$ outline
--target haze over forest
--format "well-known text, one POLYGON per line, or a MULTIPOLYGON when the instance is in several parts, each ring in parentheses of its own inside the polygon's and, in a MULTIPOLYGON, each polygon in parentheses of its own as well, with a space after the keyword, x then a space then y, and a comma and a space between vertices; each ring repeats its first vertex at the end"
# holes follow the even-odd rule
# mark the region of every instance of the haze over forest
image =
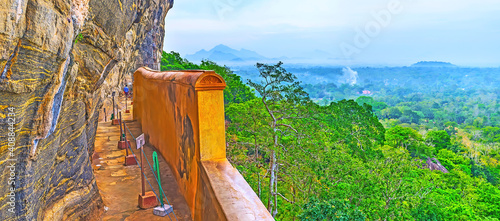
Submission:
POLYGON ((328 64, 349 66, 354 65, 370 65, 405 66, 421 61, 445 61, 461 66, 484 67, 500 67, 500 34, 498 30, 500 6, 495 0, 470 1, 466 0, 420 1, 398 0, 382 0, 342 1, 338 0, 288 1, 234 1, 218 0, 212 1, 189 0, 176 2, 175 9, 170 12, 166 19, 165 51, 177 51, 183 56, 194 53, 202 49, 209 50, 221 43, 237 50, 244 49, 255 51, 267 58, 292 57, 299 57, 319 51, 329 53, 328 64))
POLYGON ((179 3, 167 19, 167 34, 161 65, 162 71, 196 69, 213 70, 224 78, 227 84, 224 94, 226 128, 227 158, 240 172, 276 220, 500 220, 500 49, 500 15, 500 4, 493 0, 470 1, 466 0, 419 1, 401 0, 378 0, 342 1, 338 0, 288 1, 212 1, 190 0, 179 3))

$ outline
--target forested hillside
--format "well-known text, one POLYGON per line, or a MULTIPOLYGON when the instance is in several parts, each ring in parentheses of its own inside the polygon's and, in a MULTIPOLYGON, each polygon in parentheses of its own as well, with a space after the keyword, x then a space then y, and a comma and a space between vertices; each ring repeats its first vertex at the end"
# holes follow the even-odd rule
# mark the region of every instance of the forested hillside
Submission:
MULTIPOLYGON (((205 60, 199 65, 187 61, 174 52, 164 53, 161 65, 162 70, 204 69, 214 70, 226 80, 227 86, 224 93, 227 127, 227 157, 240 172, 277 220, 498 220, 500 216, 500 141, 498 87, 491 84, 495 79, 483 83, 485 87, 460 90, 462 86, 440 83, 441 78, 431 73, 418 78, 431 78, 435 80, 434 90, 418 87, 411 84, 386 87, 382 84, 365 85, 335 84, 301 85, 294 74, 287 71, 282 64, 256 64, 259 77, 245 82, 228 68, 205 60), (317 95, 322 91, 333 99, 325 99, 317 95), (363 96, 363 90, 370 91, 363 96)), ((387 68, 388 79, 397 75, 414 76, 403 68, 395 69, 387 68)))

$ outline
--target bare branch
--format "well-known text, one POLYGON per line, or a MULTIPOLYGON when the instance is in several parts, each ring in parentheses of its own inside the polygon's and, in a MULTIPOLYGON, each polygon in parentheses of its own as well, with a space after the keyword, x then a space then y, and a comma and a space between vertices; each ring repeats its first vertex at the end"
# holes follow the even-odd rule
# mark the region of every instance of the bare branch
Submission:
POLYGON ((297 130, 292 127, 291 125, 285 124, 278 124, 275 126, 282 126, 287 127, 296 132, 297 134, 297 130))
POLYGON ((278 195, 284 199, 286 201, 292 204, 296 203, 293 201, 291 201, 282 195, 281 193, 277 192, 277 196, 278 195))

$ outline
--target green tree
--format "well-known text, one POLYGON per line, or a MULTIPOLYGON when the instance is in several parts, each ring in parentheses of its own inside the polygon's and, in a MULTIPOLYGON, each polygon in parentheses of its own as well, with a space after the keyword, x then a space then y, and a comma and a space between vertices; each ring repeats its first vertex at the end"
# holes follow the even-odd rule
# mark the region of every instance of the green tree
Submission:
POLYGON ((325 221, 323 220, 356 221, 363 221, 367 219, 364 214, 354 206, 350 205, 350 202, 347 200, 342 201, 342 200, 333 199, 326 201, 317 200, 313 199, 313 200, 305 205, 302 214, 299 216, 300 220, 325 221))
POLYGON ((253 90, 241 80, 241 77, 233 73, 229 67, 217 65, 216 63, 208 60, 203 60, 199 67, 204 70, 212 70, 223 77, 227 85, 224 91, 224 102, 226 105, 230 103, 240 103, 254 99, 256 97, 253 90))
POLYGON ((433 111, 430 109, 423 109, 422 111, 426 119, 427 118, 431 120, 434 119, 435 116, 433 111))
POLYGON ((363 158, 376 156, 378 153, 373 147, 383 144, 384 140, 385 129, 378 119, 373 113, 369 105, 365 104, 362 107, 352 100, 343 100, 321 108, 323 115, 320 121, 325 122, 328 127, 327 133, 330 133, 331 142, 338 145, 344 145, 350 149, 352 154, 355 154, 363 158))
POLYGON ((407 127, 403 127, 398 125, 398 126, 389 129, 386 133, 386 140, 388 145, 395 147, 404 147, 414 156, 423 158, 433 156, 435 153, 435 148, 427 146, 422 142, 424 141, 421 135, 415 130, 411 128, 407 127))
POLYGON ((230 103, 241 103, 256 98, 253 90, 247 85, 242 82, 241 77, 233 73, 229 67, 225 66, 221 66, 212 61, 207 60, 203 60, 199 66, 181 57, 179 53, 172 51, 169 53, 163 52, 161 62, 161 71, 178 70, 212 70, 224 78, 227 86, 224 90, 224 102, 226 105, 230 103))
POLYGON ((390 109, 389 107, 388 117, 392 119, 397 119, 401 117, 402 116, 402 112, 398 109, 400 108, 392 107, 390 109))
POLYGON ((371 201, 366 203, 363 208, 374 212, 368 217, 372 220, 393 220, 398 219, 407 220, 412 218, 410 210, 418 205, 421 198, 425 198, 433 187, 432 183, 428 182, 428 179, 425 174, 429 171, 423 171, 418 168, 419 162, 412 159, 407 149, 400 147, 395 148, 390 146, 384 145, 381 149, 385 158, 378 160, 372 160, 366 165, 371 172, 367 175, 371 182, 371 201))
POLYGON ((451 138, 449 134, 445 131, 443 130, 440 130, 436 131, 430 131, 426 134, 425 141, 429 144, 435 147, 437 151, 451 147, 451 138))
POLYGON ((160 70, 162 71, 177 70, 189 70, 202 69, 197 65, 195 64, 190 62, 186 59, 182 58, 179 53, 172 51, 170 53, 166 53, 164 50, 162 53, 162 57, 160 65, 160 70))
POLYGON ((260 153, 261 147, 270 141, 265 140, 267 134, 271 133, 267 124, 270 120, 265 108, 260 99, 256 98, 255 99, 242 103, 230 103, 226 110, 226 118, 230 121, 230 125, 227 129, 228 134, 234 135, 238 138, 238 142, 242 145, 245 145, 249 147, 249 154, 253 156, 253 162, 259 162, 258 159, 264 153, 260 153))
POLYGON ((270 173, 269 182, 269 192, 268 209, 274 218, 278 212, 278 193, 277 189, 278 181, 278 161, 277 157, 283 149, 286 142, 281 142, 280 137, 293 136, 292 134, 297 132, 293 125, 294 119, 302 118, 301 109, 306 103, 310 102, 308 95, 302 88, 296 80, 296 76, 286 71, 282 66, 283 62, 279 62, 275 65, 270 65, 258 63, 256 66, 259 71, 259 76, 264 79, 259 83, 254 82, 249 80, 249 85, 255 89, 261 97, 261 100, 270 118, 269 123, 273 140, 270 150, 270 154, 269 169, 270 173))
POLYGON ((356 99, 356 101, 357 103, 362 106, 363 104, 367 104, 372 105, 375 103, 374 99, 371 97, 365 96, 361 96, 356 99))
POLYGON ((421 118, 421 117, 418 113, 408 109, 407 109, 403 111, 403 116, 409 119, 409 122, 413 123, 418 124, 421 118))
POLYGON ((484 138, 484 141, 489 142, 495 142, 500 143, 500 127, 496 127, 488 126, 482 129, 482 130, 484 138))

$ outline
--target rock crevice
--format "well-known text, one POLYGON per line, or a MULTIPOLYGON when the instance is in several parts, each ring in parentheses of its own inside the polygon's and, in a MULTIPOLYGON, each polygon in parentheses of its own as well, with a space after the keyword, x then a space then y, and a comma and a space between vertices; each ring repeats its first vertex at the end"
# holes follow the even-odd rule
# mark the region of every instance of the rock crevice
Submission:
POLYGON ((7 182, 12 178, 9 170, 0 170, 0 217, 4 220, 95 220, 102 212, 104 206, 95 182, 90 160, 93 152, 96 129, 103 100, 114 91, 120 91, 126 77, 131 75, 141 64, 156 64, 160 63, 164 33, 164 19, 168 10, 173 5, 173 1, 135 0, 6 0, 0 3, 0 25, 0 165, 5 166, 15 161, 14 183, 7 182), (15 123, 9 131, 9 110, 15 112, 15 123), (15 140, 13 148, 9 149, 9 138, 15 140), (14 204, 8 204, 13 198, 14 204), (9 137, 9 132, 16 134, 9 137))

